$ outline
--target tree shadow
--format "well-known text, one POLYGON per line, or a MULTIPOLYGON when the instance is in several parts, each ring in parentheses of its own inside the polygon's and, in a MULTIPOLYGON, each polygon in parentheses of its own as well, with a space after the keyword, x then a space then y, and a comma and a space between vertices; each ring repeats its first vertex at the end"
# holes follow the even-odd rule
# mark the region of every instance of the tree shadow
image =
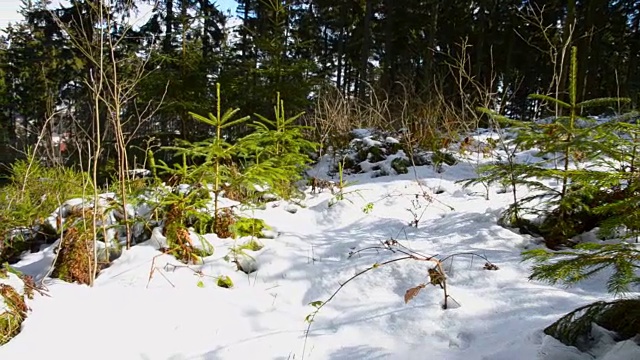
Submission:
POLYGON ((391 355, 387 349, 362 345, 358 345, 356 346, 350 346, 341 348, 334 351, 330 354, 328 358, 332 360, 343 360, 366 359, 374 360, 379 359, 388 359, 391 355))

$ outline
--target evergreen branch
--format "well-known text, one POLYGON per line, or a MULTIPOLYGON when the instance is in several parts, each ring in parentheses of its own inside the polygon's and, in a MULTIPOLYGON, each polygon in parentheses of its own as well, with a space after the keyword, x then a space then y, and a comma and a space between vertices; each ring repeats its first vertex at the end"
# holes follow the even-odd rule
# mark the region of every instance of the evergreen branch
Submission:
POLYGON ((640 282, 640 278, 635 273, 636 264, 640 262, 640 251, 635 247, 629 244, 608 244, 604 245, 590 244, 586 246, 578 246, 575 251, 565 251, 553 253, 540 249, 523 252, 524 260, 531 260, 536 261, 529 279, 544 281, 553 284, 560 282, 571 285, 588 278, 610 267, 614 271, 607 283, 607 289, 615 295, 630 292, 630 285, 640 282), (560 256, 565 257, 552 263, 546 263, 550 260, 560 256))
POLYGON ((630 103, 632 99, 628 98, 616 98, 610 97, 612 98, 599 98, 586 100, 576 104, 576 107, 581 108, 599 107, 601 106, 612 105, 620 103, 630 103))
POLYGON ((530 94, 528 97, 531 99, 544 101, 553 103, 558 105, 564 108, 569 108, 573 107, 570 104, 550 96, 542 94, 530 94))

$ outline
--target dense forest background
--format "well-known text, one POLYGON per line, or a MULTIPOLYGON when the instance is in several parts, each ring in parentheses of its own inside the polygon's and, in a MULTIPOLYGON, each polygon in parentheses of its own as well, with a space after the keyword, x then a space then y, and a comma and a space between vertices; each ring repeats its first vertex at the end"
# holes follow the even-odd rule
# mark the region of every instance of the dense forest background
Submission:
MULTIPOLYGON (((331 104, 327 99, 341 98, 361 104, 384 103, 385 112, 376 115, 390 124, 398 117, 411 118, 410 126, 419 127, 420 121, 451 121, 445 117, 463 118, 477 105, 485 105, 502 113, 525 120, 544 115, 538 103, 526 96, 534 92, 564 97, 569 65, 569 48, 578 46, 578 98, 585 99, 607 96, 629 97, 636 106, 640 87, 640 1, 602 0, 455 0, 238 0, 236 13, 223 13, 212 0, 70 0, 68 6, 54 7, 49 0, 23 0, 24 21, 9 26, 0 39, 0 161, 8 163, 28 147, 38 143, 50 161, 65 163, 81 162, 83 145, 100 138, 105 147, 118 141, 119 132, 108 129, 120 128, 128 146, 142 149, 152 141, 166 145, 178 138, 192 141, 207 135, 206 125, 194 120, 189 112, 205 114, 214 111, 216 82, 222 86, 223 108, 238 107, 242 115, 272 114, 277 92, 284 99, 288 113, 307 112, 300 122, 323 116, 321 104, 331 104), (144 21, 130 25, 140 17, 137 8, 153 8, 144 21)), ((131 164, 140 163, 145 151, 131 152, 131 164)), ((104 157, 114 156, 107 150, 104 157)))

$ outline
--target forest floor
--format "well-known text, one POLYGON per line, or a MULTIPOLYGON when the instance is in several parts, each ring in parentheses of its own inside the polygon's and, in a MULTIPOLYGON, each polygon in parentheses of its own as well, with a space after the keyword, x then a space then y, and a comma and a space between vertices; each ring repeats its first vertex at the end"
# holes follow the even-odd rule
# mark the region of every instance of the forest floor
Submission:
MULTIPOLYGON (((525 360, 530 359, 631 359, 638 354, 638 348, 604 339, 596 353, 584 354, 545 335, 543 329, 571 310, 594 301, 613 299, 606 291, 606 273, 570 288, 529 281, 531 263, 522 261, 521 251, 543 246, 540 240, 497 225, 500 214, 511 202, 511 193, 496 186, 463 186, 455 181, 477 176, 477 166, 494 158, 469 155, 454 165, 410 167, 408 174, 373 177, 368 173, 347 176, 344 199, 338 200, 327 190, 316 193, 306 190, 306 198, 300 203, 273 200, 262 209, 243 210, 247 214, 265 220, 277 235, 272 239, 258 239, 265 247, 251 254, 257 270, 249 275, 236 270, 236 265, 224 260, 235 241, 210 234, 204 235, 216 251, 200 265, 188 267, 160 251, 162 239, 157 228, 151 239, 126 251, 98 276, 94 288, 45 278, 54 259, 57 243, 25 256, 13 267, 46 283, 49 296, 37 296, 27 303, 32 310, 23 324, 22 332, 0 349, 0 359, 116 359, 120 360, 255 359, 449 359, 525 360), (326 301, 347 279, 373 265, 402 256, 387 250, 373 249, 350 254, 366 247, 381 247, 386 240, 394 240, 407 249, 441 259, 457 254, 442 263, 446 272, 449 309, 443 310, 443 289, 429 284, 428 270, 434 263, 409 260, 383 265, 350 281, 316 316, 305 343, 306 317, 314 311, 311 301, 326 301), (407 290, 423 283, 428 285, 406 305, 404 299, 407 290), (216 277, 227 275, 236 285, 230 289, 216 287, 216 277), (486 260, 468 254, 485 256, 499 270, 485 270, 486 260)), ((311 176, 327 177, 327 158, 310 171, 311 176)), ((534 158, 531 153, 520 153, 517 158, 524 162, 534 158)))

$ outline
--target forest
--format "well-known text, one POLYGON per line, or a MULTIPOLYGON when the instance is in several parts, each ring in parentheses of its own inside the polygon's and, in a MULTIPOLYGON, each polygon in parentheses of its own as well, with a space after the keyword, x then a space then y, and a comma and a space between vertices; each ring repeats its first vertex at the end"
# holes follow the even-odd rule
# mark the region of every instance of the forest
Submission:
MULTIPOLYGON (((340 0, 290 1, 254 0, 238 1, 236 13, 223 13, 209 0, 117 1, 70 1, 68 6, 56 8, 51 1, 25 0, 22 10, 25 20, 6 28, 0 42, 0 128, 4 157, 18 155, 10 149, 26 149, 42 134, 47 138, 64 136, 65 145, 48 146, 50 160, 64 163, 77 162, 84 143, 96 137, 96 126, 107 129, 114 111, 101 111, 96 119, 92 85, 103 79, 121 89, 115 99, 112 93, 108 102, 118 101, 120 124, 129 140, 140 146, 152 136, 167 144, 174 138, 194 140, 199 124, 188 113, 210 113, 215 96, 215 83, 221 83, 227 108, 239 108, 243 115, 269 113, 278 91, 291 112, 305 111, 308 125, 315 113, 323 117, 320 102, 348 99, 362 105, 385 102, 385 112, 367 120, 390 124, 404 111, 416 117, 415 128, 428 128, 429 117, 444 115, 452 122, 466 122, 466 110, 482 105, 524 120, 540 116, 542 109, 526 96, 533 93, 566 94, 569 46, 578 46, 578 99, 612 96, 629 97, 636 103, 640 84, 640 35, 640 4, 635 1, 498 1, 380 0, 362 1, 340 0), (99 18, 95 5, 103 3, 99 18)), ((115 134, 107 130, 102 132, 104 146, 115 143, 115 134)))
POLYGON ((0 31, 0 355, 1 359, 53 357, 86 359, 105 344, 85 334, 126 332, 119 340, 131 346, 104 349, 104 359, 250 359, 254 350, 271 359, 400 359, 432 357, 452 359, 640 359, 640 248, 640 110, 640 0, 236 0, 232 11, 212 0, 22 0, 21 19, 0 31), (66 348, 66 337, 83 339, 72 349, 66 348), (68 331, 57 331, 59 323, 70 323, 68 331), (29 344, 47 342, 36 350, 29 344), (150 344, 138 334, 149 334, 150 344))

